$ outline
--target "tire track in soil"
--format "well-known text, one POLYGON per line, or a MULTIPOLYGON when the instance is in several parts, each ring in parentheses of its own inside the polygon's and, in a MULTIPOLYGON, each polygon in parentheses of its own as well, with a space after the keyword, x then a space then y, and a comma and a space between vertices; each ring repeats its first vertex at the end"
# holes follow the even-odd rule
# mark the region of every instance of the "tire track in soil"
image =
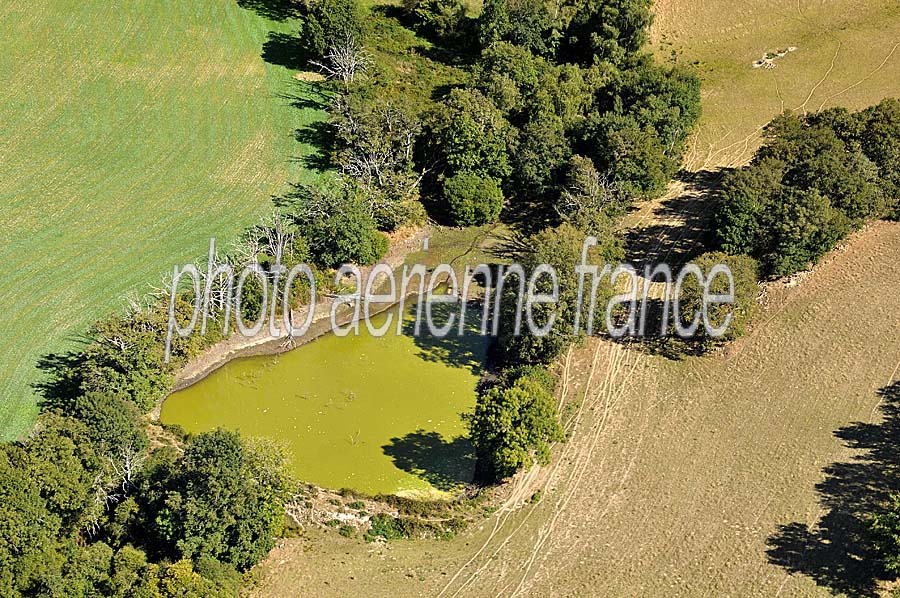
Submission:
POLYGON ((818 111, 822 111, 825 107, 827 103, 860 85, 868 80, 883 69, 883 68, 893 56, 900 45, 900 41, 893 46, 893 47, 887 56, 880 65, 867 75, 855 83, 838 92, 827 97, 818 108, 818 111))
MULTIPOLYGON (((554 463, 551 467, 551 477, 561 466, 572 445, 572 441, 585 409, 587 398, 596 369, 602 344, 598 344, 593 357, 583 397, 571 428, 569 441, 564 445, 563 454, 554 459, 554 463)), ((515 537, 535 511, 536 506, 531 508, 522 521, 500 544, 485 560, 483 564, 464 581, 452 596, 456 596, 470 585, 486 568, 503 548, 515 537)), ((498 532, 514 512, 516 508, 508 508, 501 521, 499 517, 493 530, 482 546, 475 555, 461 567, 437 596, 443 595, 467 567, 472 564, 489 545, 498 532)), ((503 506, 508 506, 511 502, 507 500, 503 506)), ((539 468, 533 467, 529 474, 539 468)), ((568 390, 568 384, 563 386, 568 390)))
MULTIPOLYGON (((559 518, 577 492, 593 455, 596 445, 605 429, 610 411, 624 394, 635 370, 646 360, 640 352, 615 343, 610 343, 618 351, 617 356, 609 360, 612 365, 607 367, 607 376, 596 399, 591 403, 595 405, 601 394, 605 394, 605 404, 603 413, 598 424, 592 431, 588 448, 579 451, 577 460, 568 480, 569 484, 562 498, 555 505, 553 518, 538 531, 538 538, 528 559, 523 577, 510 596, 515 596, 525 589, 527 580, 534 563, 556 528, 559 518), (614 389, 610 381, 622 372, 622 365, 629 354, 634 358, 627 374, 614 389)), ((664 262, 686 239, 687 233, 691 230, 689 226, 684 225, 678 237, 667 244, 666 251, 660 260, 664 262)), ((682 221, 696 210, 701 210, 704 203, 703 195, 699 194, 696 198, 687 203, 680 215, 682 221)), ((639 448, 633 453, 625 472, 619 480, 618 489, 623 486, 640 454, 639 448)), ((611 492, 601 513, 601 518, 607 513, 617 492, 611 492)), ((661 237, 651 253, 659 259, 665 239, 661 237)), ((637 447, 641 446, 643 435, 638 440, 637 447)), ((501 591, 502 595, 511 584, 509 584, 501 591)), ((656 207, 647 214, 655 214, 656 207)), ((570 547, 565 554, 572 552, 570 547)), ((546 552, 542 560, 547 558, 546 552)), ((646 220, 646 215, 640 222, 646 220)), ((684 189, 678 191, 684 193, 684 189)))
MULTIPOLYGON (((595 406, 601 395, 605 396, 604 412, 598 424, 590 433, 588 446, 577 453, 576 462, 567 481, 566 490, 555 506, 553 518, 538 531, 538 538, 526 563, 526 569, 521 580, 511 595, 515 596, 524 588, 531 570, 539 554, 556 529, 559 518, 577 492, 590 463, 598 441, 606 427, 610 411, 624 394, 632 375, 639 365, 644 362, 643 356, 638 352, 609 341, 602 341, 612 346, 613 357, 609 361, 606 378, 591 406, 595 406), (612 380, 621 374, 626 355, 634 356, 633 361, 627 375, 615 389, 612 385, 612 380)), ((675 240, 667 244, 666 253, 662 258, 664 262, 682 243, 690 228, 684 225, 680 234, 675 240)), ((683 221, 686 214, 702 207, 703 199, 701 195, 686 205, 681 217, 683 221)), ((617 487, 621 488, 627 479, 633 465, 640 454, 639 450, 632 455, 625 472, 620 479, 617 487)), ((602 511, 602 515, 608 512, 617 492, 611 492, 602 511)), ((666 240, 661 237, 651 253, 658 257, 666 240)), ((505 545, 520 528, 524 525, 524 521, 503 543, 505 545)), ((654 208, 641 219, 641 223, 650 215, 656 213, 654 208)), ((500 593, 504 594, 511 584, 507 584, 500 593)), ((553 472, 557 474, 561 468, 557 467, 553 472)), ((496 556, 502 546, 490 557, 496 556)), ((488 560, 481 568, 479 572, 487 566, 488 560)), ((565 459, 559 459, 560 466, 565 459)), ((565 553, 571 553, 571 546, 565 553)), ((639 438, 638 447, 642 443, 639 438)), ((548 486, 553 487, 552 481, 548 486)))
MULTIPOLYGON (((611 366, 607 370, 607 377, 597 396, 603 396, 603 411, 598 423, 592 429, 589 443, 579 451, 578 460, 568 480, 564 494, 556 504, 553 518, 538 531, 538 538, 527 561, 523 577, 510 596, 516 596, 527 588, 526 584, 529 575, 538 557, 542 556, 542 561, 548 558, 550 550, 544 551, 544 548, 555 532, 561 516, 566 510, 572 498, 578 493, 585 474, 592 461, 597 444, 607 426, 610 415, 622 397, 627 386, 623 383, 616 385, 615 381, 625 368, 624 365, 629 352, 620 345, 610 343, 615 354, 610 360, 611 366)), ((629 379, 640 361, 634 358, 625 379, 629 379)), ((609 498, 604 509, 605 513, 614 497, 614 492, 609 498)), ((597 471, 602 471, 605 460, 605 456, 597 471)))
MULTIPOLYGON (((532 467, 525 475, 520 477, 514 482, 510 495, 497 511, 504 515, 497 518, 492 531, 479 549, 467 562, 462 565, 437 595, 442 596, 455 582, 465 569, 471 565, 487 548, 497 533, 507 521, 514 510, 516 505, 515 497, 522 494, 520 488, 529 485, 529 481, 523 481, 523 478, 532 478, 535 471, 539 467, 532 467)), ((563 381, 561 387, 561 392, 559 404, 562 407, 569 390, 569 386, 572 348, 568 352, 561 377, 563 381)))

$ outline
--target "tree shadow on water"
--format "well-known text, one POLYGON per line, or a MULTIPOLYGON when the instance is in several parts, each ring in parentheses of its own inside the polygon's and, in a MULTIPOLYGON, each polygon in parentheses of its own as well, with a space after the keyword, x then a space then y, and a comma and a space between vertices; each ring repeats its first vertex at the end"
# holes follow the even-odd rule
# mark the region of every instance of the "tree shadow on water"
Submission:
POLYGON ((450 491, 461 484, 471 483, 473 477, 475 462, 474 449, 471 443, 466 437, 460 436, 448 442, 438 433, 434 431, 427 432, 421 429, 400 438, 392 438, 389 444, 382 446, 383 453, 392 458, 395 466, 426 481, 438 490, 450 491))
POLYGON ((453 367, 470 368, 474 374, 480 374, 483 368, 487 351, 488 337, 481 334, 482 304, 479 300, 466 302, 463 332, 459 334, 459 320, 461 311, 459 303, 433 303, 431 307, 431 319, 433 327, 437 329, 441 328, 453 317, 452 327, 447 335, 440 337, 431 334, 429 330, 425 297, 421 305, 421 314, 418 332, 416 329, 415 302, 405 319, 402 330, 404 335, 412 338, 419 351, 416 355, 425 361, 444 363, 453 367))
POLYGON ((782 525, 769 539, 768 559, 793 574, 799 573, 809 576, 819 585, 829 588, 832 592, 860 598, 878 596, 878 581, 893 578, 884 568, 880 558, 874 549, 868 526, 869 517, 883 509, 891 494, 900 491, 900 479, 897 469, 900 464, 900 382, 879 390, 883 423, 856 423, 834 432, 848 447, 858 451, 852 460, 832 464, 824 468, 825 479, 816 486, 824 514, 814 527, 798 522, 782 525))

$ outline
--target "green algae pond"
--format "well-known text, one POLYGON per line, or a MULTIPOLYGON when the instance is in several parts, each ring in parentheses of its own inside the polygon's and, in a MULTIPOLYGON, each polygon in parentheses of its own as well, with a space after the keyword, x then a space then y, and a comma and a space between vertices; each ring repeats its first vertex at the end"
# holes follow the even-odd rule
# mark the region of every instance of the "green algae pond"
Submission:
MULTIPOLYGON (((395 323, 383 337, 372 336, 361 321, 358 334, 340 337, 330 333, 290 351, 276 355, 246 357, 233 360, 192 385, 170 395, 162 406, 161 421, 179 425, 192 434, 221 427, 238 430, 244 435, 271 437, 285 444, 290 451, 294 473, 302 480, 333 489, 347 488, 371 494, 384 493, 415 494, 450 490, 472 479, 475 458, 460 414, 474 407, 476 387, 485 359, 487 340, 469 327, 463 336, 429 337, 423 320, 421 335, 413 335, 413 310, 408 310, 399 335, 395 323)), ((372 327, 380 327, 388 316, 387 312, 371 318, 372 327)), ((444 321, 435 316, 436 326, 444 321)), ((478 316, 472 311, 466 319, 478 316)))

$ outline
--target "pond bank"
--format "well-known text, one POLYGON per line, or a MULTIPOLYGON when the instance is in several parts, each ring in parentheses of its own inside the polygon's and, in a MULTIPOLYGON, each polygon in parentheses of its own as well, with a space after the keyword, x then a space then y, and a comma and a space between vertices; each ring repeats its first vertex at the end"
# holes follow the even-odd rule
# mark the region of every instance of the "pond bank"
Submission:
MULTIPOLYGON (((195 384, 234 359, 262 355, 276 355, 295 349, 331 332, 330 318, 335 298, 323 295, 314 306, 315 312, 312 322, 306 334, 287 343, 286 336, 272 336, 265 325, 261 334, 250 337, 234 334, 210 347, 189 362, 176 373, 175 382, 170 392, 158 402, 156 406, 149 414, 151 420, 158 420, 163 404, 171 394, 195 384)), ((431 233, 430 227, 411 229, 408 235, 392 241, 388 255, 380 263, 385 263, 395 270, 403 265, 407 257, 421 246, 423 239, 431 233)), ((350 323, 352 311, 349 307, 344 309, 338 307, 336 321, 342 326, 350 323)), ((309 309, 294 310, 293 316, 296 321, 305 321, 309 309)), ((379 313, 393 308, 396 303, 375 310, 379 313)), ((365 277, 372 267, 365 267, 360 269, 365 277)))
MULTIPOLYGON (((294 341, 262 335, 254 339, 239 339, 239 344, 220 343, 180 372, 177 386, 156 410, 157 419, 195 434, 220 427, 237 430, 249 436, 266 436, 283 442, 292 456, 295 476, 324 488, 349 488, 369 494, 392 494, 431 498, 452 496, 473 480, 474 456, 461 415, 474 407, 477 385, 485 369, 488 341, 480 332, 481 303, 468 302, 465 334, 437 337, 419 333, 415 321, 417 288, 393 304, 381 307, 369 322, 373 327, 394 326, 384 337, 373 334, 362 324, 357 335, 334 336, 330 318, 335 299, 325 298, 317 303, 314 322, 305 336, 294 341), (405 299, 406 307, 401 313, 398 304, 405 299)), ((440 323, 461 308, 455 304, 433 304, 434 318, 440 323)), ((335 321, 344 327, 355 321, 353 306, 337 306, 335 321)), ((399 253, 390 264, 396 270, 410 255, 399 253)), ((465 256, 481 241, 476 239, 456 260, 465 265, 465 256)), ((433 259, 447 259, 443 254, 426 257, 426 270, 433 259)), ((421 240, 422 230, 409 238, 421 240)))

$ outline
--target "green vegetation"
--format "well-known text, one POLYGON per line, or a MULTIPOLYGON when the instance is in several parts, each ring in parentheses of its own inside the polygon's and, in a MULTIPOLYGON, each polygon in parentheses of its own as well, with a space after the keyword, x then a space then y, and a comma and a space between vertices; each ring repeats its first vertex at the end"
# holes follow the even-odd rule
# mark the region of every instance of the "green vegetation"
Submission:
POLYGON ((449 211, 453 221, 461 225, 469 226, 493 223, 499 218, 503 203, 503 193, 497 180, 489 177, 484 177, 467 172, 463 172, 445 180, 443 188, 444 197, 447 202, 449 211))
POLYGON ((534 371, 518 371, 512 375, 508 374, 502 383, 491 387, 481 395, 474 411, 469 420, 473 443, 478 457, 476 475, 477 479, 489 482, 507 477, 536 461, 542 465, 550 462, 550 443, 564 440, 564 434, 558 420, 553 393, 556 381, 539 368, 534 371))
POLYGON ((189 558, 198 563, 205 558, 229 565, 240 571, 245 571, 264 557, 273 546, 284 520, 284 504, 291 492, 291 480, 286 468, 286 457, 280 448, 269 441, 245 441, 235 432, 218 430, 193 437, 185 448, 183 456, 176 456, 170 451, 154 451, 153 459, 141 481, 137 483, 137 500, 140 514, 138 535, 159 554, 174 558, 189 558))
POLYGON ((321 59, 330 47, 343 42, 348 38, 359 38, 362 33, 363 26, 362 22, 363 18, 361 8, 356 0, 320 0, 316 2, 300 3, 297 11, 301 24, 299 37, 303 42, 309 58, 321 59))
POLYGON ((883 558, 885 567, 889 571, 895 574, 900 574, 900 495, 894 494, 891 499, 888 509, 875 515, 871 520, 870 527, 874 537, 875 543, 883 558))
MULTIPOLYGON (((622 256, 621 243, 609 227, 604 232, 597 229, 582 229, 569 222, 565 222, 556 227, 543 230, 528 237, 514 241, 510 250, 515 262, 522 265, 526 280, 531 280, 539 267, 545 263, 556 270, 559 295, 557 302, 532 305, 532 318, 538 329, 547 326, 553 317, 553 325, 545 335, 534 334, 524 322, 526 315, 521 312, 517 303, 518 275, 512 272, 507 274, 504 290, 507 295, 503 302, 496 357, 505 365, 549 365, 575 340, 582 337, 587 328, 591 310, 602 312, 606 303, 613 293, 608 280, 599 281, 592 301, 590 285, 586 285, 579 303, 579 278, 575 267, 580 264, 585 240, 588 234, 598 235, 599 244, 588 252, 587 266, 618 263, 622 256), (516 320, 523 322, 517 331, 516 320), (580 304, 581 312, 576 309, 580 304)), ((553 282, 548 275, 536 277, 535 292, 548 295, 553 293, 553 282)), ((598 323, 593 330, 603 328, 598 323)))
POLYGON ((5 372, 0 387, 0 438, 10 439, 26 433, 38 413, 37 396, 29 387, 41 377, 35 365, 41 355, 71 349, 98 317, 121 310, 123 294, 157 285, 163 272, 204 252, 212 236, 223 247, 270 206, 269 197, 285 190, 287 181, 313 182, 318 173, 302 168, 312 145, 291 135, 325 118, 309 85, 293 79, 293 71, 259 57, 269 31, 289 31, 288 24, 269 21, 229 0, 213 0, 200 7, 173 0, 142 4, 56 0, 40 3, 12 0, 0 6, 0 69, 5 83, 0 94, 0 152, 3 156, 0 180, 0 257, 6 266, 0 290, 8 317, 0 353, 5 372))
POLYGON ((442 521, 431 521, 417 517, 401 515, 397 517, 382 513, 371 516, 370 529, 365 533, 364 538, 368 543, 378 540, 392 541, 406 539, 419 539, 432 538, 446 540, 451 538, 465 527, 465 522, 454 518, 442 521))
MULTIPOLYGON (((681 289, 680 304, 681 314, 696 314, 706 309, 709 324, 713 329, 724 328, 724 335, 712 337, 701 323, 693 340, 708 347, 739 338, 746 333, 752 316, 756 310, 756 301, 758 293, 758 264, 748 256, 734 256, 717 252, 703 254, 692 261, 699 269, 709 283, 707 293, 714 295, 732 295, 734 299, 733 303, 711 303, 703 306, 704 289, 695 276, 687 276, 681 289), (728 277, 721 273, 710 280, 709 276, 715 267, 725 265, 730 270, 734 286, 730 285, 728 277)), ((689 326, 691 322, 683 321, 683 326, 689 326)))
POLYGON ((900 198, 897 185, 900 160, 900 100, 888 99, 869 109, 853 114, 840 107, 805 116, 786 114, 773 120, 766 128, 766 143, 758 152, 750 165, 729 175, 723 184, 722 199, 716 215, 716 230, 722 249, 729 254, 749 254, 759 259, 766 273, 777 276, 793 274, 817 262, 850 232, 871 219, 895 214, 900 198))
MULTIPOLYGON (((74 419, 50 412, 41 417, 29 441, 3 445, 0 458, 0 494, 5 524, 0 534, 0 589, 4 596, 52 595, 57 596, 105 595, 114 596, 234 596, 239 586, 239 573, 257 562, 272 546, 281 528, 288 481, 279 452, 267 443, 246 443, 233 433, 219 432, 198 436, 187 443, 183 455, 158 449, 145 464, 146 434, 136 446, 131 440, 137 428, 131 426, 125 436, 115 437, 106 426, 102 443, 93 441, 94 430, 74 419)), ((105 403, 94 396, 93 404, 105 403)))
POLYGON ((359 191, 349 184, 332 184, 313 187, 298 187, 291 197, 286 209, 300 234, 308 240, 311 256, 316 263, 324 267, 337 267, 345 263, 373 264, 384 256, 388 248, 388 238, 378 231, 376 220, 368 204, 359 191))

